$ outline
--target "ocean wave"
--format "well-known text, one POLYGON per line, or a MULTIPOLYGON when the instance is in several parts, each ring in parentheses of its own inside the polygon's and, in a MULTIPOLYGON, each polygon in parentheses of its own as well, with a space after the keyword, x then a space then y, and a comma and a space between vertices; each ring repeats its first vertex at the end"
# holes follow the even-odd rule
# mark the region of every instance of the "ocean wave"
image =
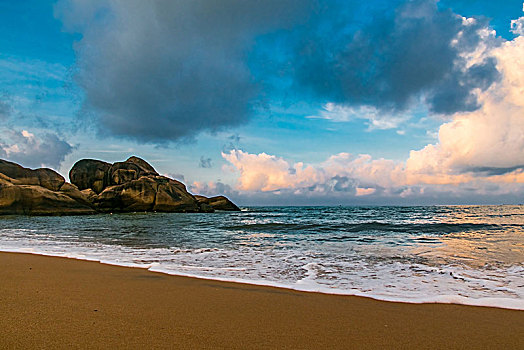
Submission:
POLYGON ((520 230, 522 225, 506 224, 457 223, 404 223, 400 224, 375 221, 367 222, 341 224, 321 223, 306 224, 302 223, 281 223, 277 222, 263 223, 246 223, 238 225, 232 225, 220 226, 221 229, 233 231, 252 231, 261 232, 268 231, 287 232, 316 231, 323 232, 327 231, 332 232, 351 232, 356 233, 365 232, 424 233, 443 234, 474 231, 497 231, 515 228, 520 230))

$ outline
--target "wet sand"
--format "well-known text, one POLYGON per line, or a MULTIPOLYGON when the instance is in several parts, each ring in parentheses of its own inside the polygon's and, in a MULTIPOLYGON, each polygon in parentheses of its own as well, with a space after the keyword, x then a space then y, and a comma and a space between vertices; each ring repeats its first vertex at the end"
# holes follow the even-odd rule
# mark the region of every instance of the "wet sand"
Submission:
POLYGON ((164 275, 140 269, 111 266, 91 262, 26 254, 0 253, 0 349, 56 349, 69 348, 112 349, 258 349, 524 349, 524 311, 442 304, 412 304, 384 302, 367 298, 298 292, 282 289, 164 275))

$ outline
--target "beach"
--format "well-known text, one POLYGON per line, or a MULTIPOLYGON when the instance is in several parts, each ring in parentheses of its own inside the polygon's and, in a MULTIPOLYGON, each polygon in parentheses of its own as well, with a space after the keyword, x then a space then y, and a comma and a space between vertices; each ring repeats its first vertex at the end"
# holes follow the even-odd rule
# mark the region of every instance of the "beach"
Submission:
POLYGON ((89 261, 15 253, 0 253, 0 348, 12 349, 33 348, 120 348, 133 349, 156 348, 174 348, 178 349, 213 348, 243 349, 252 348, 309 349, 356 349, 391 348, 414 349, 521 349, 524 345, 524 311, 446 304, 413 304, 378 301, 370 298, 331 295, 235 283, 166 275, 141 269, 107 265, 89 261))

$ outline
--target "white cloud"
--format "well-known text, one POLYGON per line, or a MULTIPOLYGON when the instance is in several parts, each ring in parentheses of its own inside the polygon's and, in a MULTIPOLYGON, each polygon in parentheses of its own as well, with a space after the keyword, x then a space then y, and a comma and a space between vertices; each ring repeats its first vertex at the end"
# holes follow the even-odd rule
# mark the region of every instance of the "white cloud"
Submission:
POLYGON ((289 190, 294 194, 313 193, 319 194, 340 193, 359 196, 370 195, 376 192, 376 188, 391 188, 405 183, 402 165, 389 160, 382 159, 374 160, 368 155, 353 156, 347 153, 341 153, 330 157, 324 162, 314 166, 305 164, 301 162, 291 163, 282 158, 263 153, 259 154, 252 154, 239 150, 233 150, 222 155, 239 173, 237 189, 242 191, 255 192, 271 192, 289 190))
POLYGON ((391 113, 386 113, 372 106, 363 106, 355 107, 345 106, 329 102, 323 106, 323 107, 316 116, 308 116, 308 118, 314 118, 330 120, 334 122, 346 122, 358 119, 366 120, 369 130, 382 129, 391 129, 396 128, 410 119, 410 111, 406 111, 401 114, 391 113))
MULTIPOLYGON (((421 200, 431 203, 438 203, 444 198, 455 201, 467 198, 502 198, 506 201, 510 197, 523 195, 524 171, 520 168, 506 174, 496 175, 487 173, 447 174, 443 171, 437 175, 414 172, 406 167, 405 163, 382 159, 373 159, 368 155, 353 156, 347 153, 341 153, 330 157, 324 162, 312 165, 306 165, 301 162, 293 163, 280 157, 266 154, 252 154, 239 150, 233 150, 222 155, 238 173, 235 196, 243 196, 249 200, 266 198, 269 193, 281 203, 286 202, 296 203, 300 202, 309 203, 314 199, 318 203, 340 203, 355 200, 365 200, 375 203, 380 199, 381 203, 389 202, 402 203, 421 200)), ((194 183, 192 188, 195 193, 214 194, 215 183, 194 183)))
POLYGON ((518 37, 513 40, 506 42, 491 52, 498 60, 497 67, 502 75, 502 79, 485 92, 478 95, 483 107, 473 112, 456 114, 451 122, 443 124, 439 129, 438 138, 438 143, 429 145, 418 151, 412 151, 406 165, 407 170, 411 176, 411 182, 417 182, 424 178, 427 183, 430 176, 434 182, 458 182, 470 181, 469 177, 464 175, 469 171, 473 171, 493 168, 501 170, 524 166, 524 37, 518 37), (421 178, 417 179, 418 174, 421 178))
MULTIPOLYGON (((519 35, 524 35, 524 16, 512 21, 511 22, 511 30, 514 34, 519 35)), ((524 11, 524 2, 523 4, 523 13, 524 11)))
POLYGON ((263 153, 257 155, 244 152, 241 150, 232 150, 228 153, 222 153, 222 156, 234 166, 241 174, 239 180, 238 189, 245 191, 274 191, 283 188, 289 188, 306 187, 315 184, 318 180, 318 173, 311 167, 305 167, 301 162, 291 165, 288 162, 281 158, 263 153))

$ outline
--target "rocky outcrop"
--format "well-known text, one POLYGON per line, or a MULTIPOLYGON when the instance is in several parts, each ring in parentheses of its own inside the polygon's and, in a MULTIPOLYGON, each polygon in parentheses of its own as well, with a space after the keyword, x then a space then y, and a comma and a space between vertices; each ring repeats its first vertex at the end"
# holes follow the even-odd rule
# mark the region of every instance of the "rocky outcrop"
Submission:
POLYGON ((92 159, 84 159, 77 162, 69 172, 71 183, 67 183, 61 175, 50 169, 28 169, 11 162, 0 160, 0 214, 56 215, 93 214, 99 212, 135 212, 139 211, 174 212, 212 212, 216 210, 238 210, 240 209, 225 197, 221 196, 209 198, 190 194, 183 183, 158 174, 152 166, 138 157, 131 157, 123 162, 109 163, 92 159))
POLYGON ((69 174, 70 181, 77 186, 80 191, 90 189, 99 194, 107 186, 106 177, 107 171, 111 168, 111 164, 102 161, 90 159, 85 159, 78 161, 70 171, 69 174))
POLYGON ((74 186, 65 182, 65 179, 59 174, 50 169, 38 169, 34 170, 22 167, 16 163, 0 160, 0 215, 10 214, 27 215, 67 215, 90 214, 96 213, 89 202, 81 192, 74 186))
POLYGON ((200 195, 195 195, 195 197, 199 203, 208 205, 215 210, 230 211, 240 211, 239 207, 237 206, 227 198, 224 196, 217 196, 208 198, 200 195))
MULTIPOLYGON (((180 182, 158 174, 154 168, 144 160, 137 157, 131 157, 125 161, 111 164, 97 160, 85 159, 76 163, 71 170, 69 175, 71 182, 79 188, 97 211, 104 212, 127 212, 146 211, 169 212, 214 212, 214 207, 206 202, 198 199, 188 192, 184 184, 180 182)), ((234 209, 220 209, 224 210, 236 210, 234 209)))

